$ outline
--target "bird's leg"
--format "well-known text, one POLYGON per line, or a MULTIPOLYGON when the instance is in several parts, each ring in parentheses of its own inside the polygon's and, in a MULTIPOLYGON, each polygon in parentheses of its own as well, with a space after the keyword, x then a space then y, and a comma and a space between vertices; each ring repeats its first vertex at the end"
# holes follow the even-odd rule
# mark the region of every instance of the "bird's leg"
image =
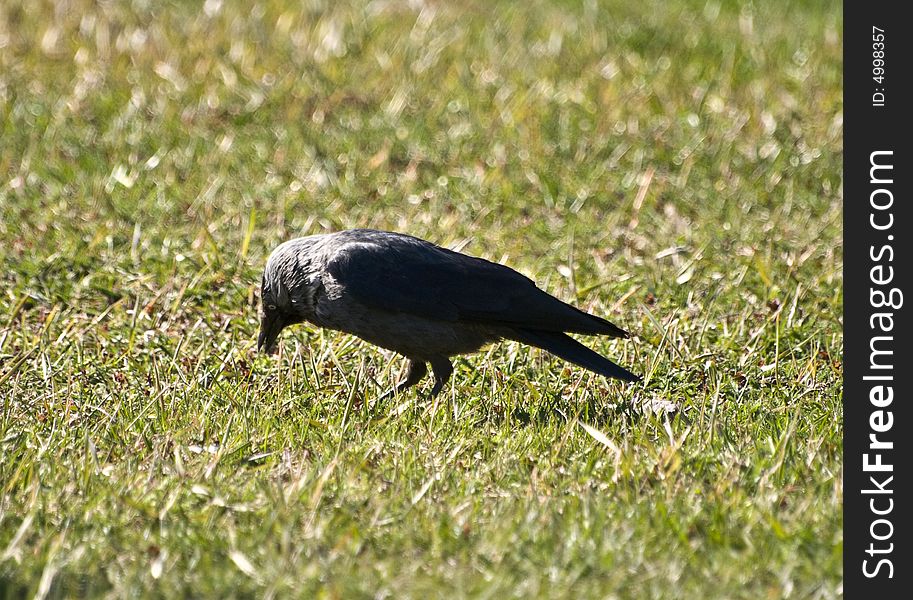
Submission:
POLYGON ((409 359, 406 379, 399 383, 395 389, 395 393, 401 393, 419 382, 427 373, 427 367, 425 362, 409 359))
POLYGON ((418 383, 427 373, 427 367, 425 362, 409 359, 408 362, 408 368, 405 379, 395 386, 396 387, 383 395, 379 400, 384 401, 396 394, 402 393, 407 389, 418 383))
POLYGON ((449 379, 453 371, 452 365, 447 357, 437 357, 430 361, 434 377, 434 385, 431 392, 431 397, 434 398, 439 394, 449 379))

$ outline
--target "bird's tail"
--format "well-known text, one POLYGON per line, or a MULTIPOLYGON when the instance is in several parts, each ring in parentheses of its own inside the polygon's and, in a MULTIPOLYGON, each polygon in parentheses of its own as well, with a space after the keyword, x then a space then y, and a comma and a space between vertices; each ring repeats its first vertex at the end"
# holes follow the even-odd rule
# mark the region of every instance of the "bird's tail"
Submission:
POLYGON ((578 342, 564 333, 538 330, 522 329, 516 329, 516 340, 548 351, 562 358, 594 372, 611 378, 615 378, 630 382, 640 381, 641 377, 637 376, 578 342))

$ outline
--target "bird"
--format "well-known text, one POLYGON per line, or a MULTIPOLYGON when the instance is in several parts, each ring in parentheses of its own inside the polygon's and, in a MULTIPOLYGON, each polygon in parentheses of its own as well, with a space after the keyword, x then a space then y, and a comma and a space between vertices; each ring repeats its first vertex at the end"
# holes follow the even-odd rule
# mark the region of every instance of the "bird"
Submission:
POLYGON ((507 339, 538 347, 596 373, 632 383, 642 379, 570 337, 568 333, 628 338, 630 334, 604 319, 575 308, 539 289, 531 279, 504 265, 450 250, 411 235, 368 229, 352 229, 291 239, 277 246, 267 259, 261 282, 260 328, 257 343, 258 351, 274 354, 280 332, 286 327, 306 321, 320 327, 345 332, 407 358, 406 376, 388 394, 400 394, 426 377, 429 363, 433 374, 432 399, 440 393, 453 373, 451 357, 474 352, 488 344, 507 339))

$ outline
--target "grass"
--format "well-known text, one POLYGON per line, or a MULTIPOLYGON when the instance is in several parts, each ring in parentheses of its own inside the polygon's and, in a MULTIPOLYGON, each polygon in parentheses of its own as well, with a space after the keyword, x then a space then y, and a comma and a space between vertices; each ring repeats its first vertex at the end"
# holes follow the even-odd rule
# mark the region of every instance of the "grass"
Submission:
POLYGON ((405 2, 87 2, 36 3, 6 0, 0 11, 0 597, 409 597, 828 598, 842 595, 842 155, 841 12, 814 2, 405 2), (255 354, 257 289, 266 255, 289 237, 349 227, 399 230, 511 265, 552 293, 633 331, 632 340, 586 342, 646 377, 640 385, 611 382, 537 351, 508 342, 458 360, 451 385, 435 403, 424 399, 427 386, 386 403, 374 402, 402 372, 402 360, 347 336, 303 326, 284 332, 278 358, 255 354))

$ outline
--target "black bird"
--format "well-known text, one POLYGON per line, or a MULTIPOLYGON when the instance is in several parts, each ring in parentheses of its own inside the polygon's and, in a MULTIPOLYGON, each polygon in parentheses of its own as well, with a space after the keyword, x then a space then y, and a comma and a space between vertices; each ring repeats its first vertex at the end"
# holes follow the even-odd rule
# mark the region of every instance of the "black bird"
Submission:
POLYGON ((430 364, 434 375, 433 397, 439 393, 452 374, 451 356, 475 351, 492 342, 507 338, 535 346, 604 376, 635 382, 640 378, 569 337, 565 332, 627 338, 628 333, 602 318, 583 312, 539 290, 530 279, 503 265, 445 249, 409 235, 375 230, 356 229, 289 240, 277 247, 268 258, 261 286, 261 305, 258 349, 273 353, 278 335, 284 327, 304 321, 353 334, 371 343, 406 356, 408 360, 407 377, 394 388, 398 393, 418 383, 427 373, 426 362, 430 364))

